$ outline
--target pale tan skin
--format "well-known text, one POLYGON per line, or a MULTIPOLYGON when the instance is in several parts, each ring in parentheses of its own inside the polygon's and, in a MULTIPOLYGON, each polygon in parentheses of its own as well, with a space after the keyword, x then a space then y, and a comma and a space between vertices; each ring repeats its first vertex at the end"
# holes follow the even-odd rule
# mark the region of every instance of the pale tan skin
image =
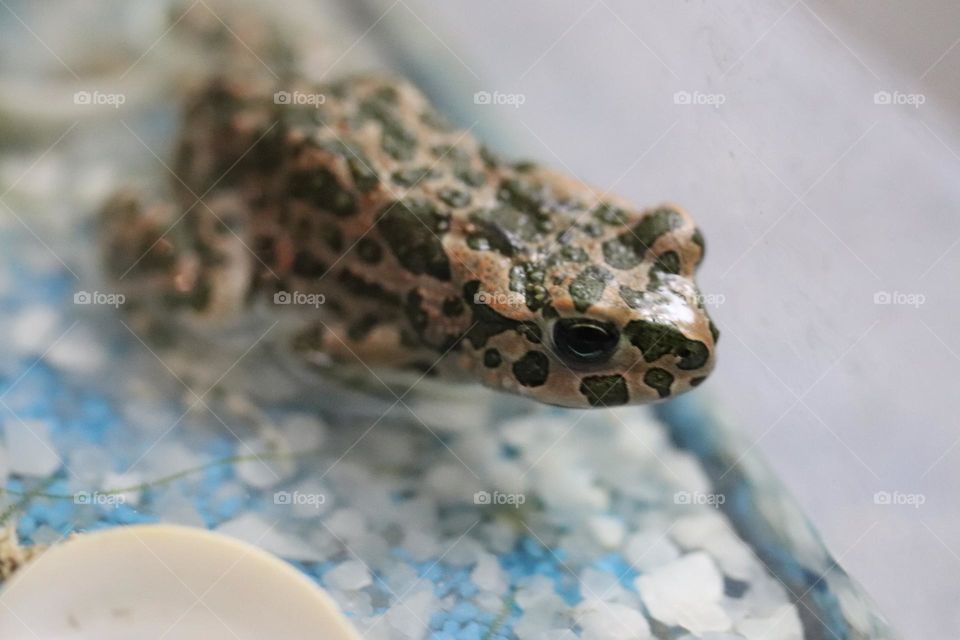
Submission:
POLYGON ((507 163, 488 154, 470 134, 448 127, 413 86, 395 78, 361 77, 319 87, 286 87, 288 94, 324 96, 321 106, 276 103, 273 88, 216 82, 188 104, 177 160, 174 202, 145 203, 142 196, 124 191, 104 208, 103 231, 109 273, 135 303, 135 314, 144 325, 215 326, 255 312, 284 319, 287 348, 305 361, 324 366, 357 365, 427 371, 447 379, 470 380, 556 405, 583 407, 651 402, 697 386, 713 369, 717 333, 701 303, 692 275, 703 257, 703 241, 688 214, 671 204, 644 211, 562 174, 532 165, 507 163), (276 293, 323 294, 323 305, 274 304, 276 293))

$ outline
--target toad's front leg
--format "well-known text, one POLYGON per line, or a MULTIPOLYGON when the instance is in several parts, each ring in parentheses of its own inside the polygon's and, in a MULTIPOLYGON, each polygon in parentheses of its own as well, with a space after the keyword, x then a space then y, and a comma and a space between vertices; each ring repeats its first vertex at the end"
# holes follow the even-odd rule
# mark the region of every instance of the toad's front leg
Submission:
POLYGON ((114 195, 103 208, 100 220, 100 232, 107 272, 114 287, 124 295, 134 328, 152 332, 165 320, 180 321, 198 325, 214 325, 232 317, 241 309, 249 293, 252 262, 259 259, 244 241, 244 229, 250 219, 244 203, 229 191, 217 193, 185 211, 171 200, 153 199, 132 190, 124 190, 114 195))

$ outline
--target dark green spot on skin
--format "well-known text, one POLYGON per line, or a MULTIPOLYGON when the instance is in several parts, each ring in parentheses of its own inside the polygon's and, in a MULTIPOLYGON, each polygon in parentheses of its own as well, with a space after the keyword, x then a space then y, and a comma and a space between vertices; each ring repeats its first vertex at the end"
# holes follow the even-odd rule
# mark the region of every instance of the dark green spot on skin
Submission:
POLYGON ((451 207, 457 208, 469 206, 472 200, 470 194, 461 190, 449 187, 444 187, 438 191, 437 195, 440 200, 451 207))
POLYGON ((582 379, 579 391, 586 397, 589 404, 594 407, 603 406, 617 406, 626 404, 629 400, 629 394, 625 379, 620 375, 607 375, 603 376, 589 376, 582 379))
POLYGON ((445 353, 459 350, 463 339, 462 336, 458 335, 446 334, 438 347, 438 351, 445 354, 445 353))
POLYGON ((299 333, 293 338, 292 345, 294 350, 300 352, 314 352, 323 350, 323 338, 324 330, 323 325, 318 324, 309 327, 299 333))
POLYGON ((361 260, 369 264, 377 264, 382 259, 383 251, 380 245, 375 241, 369 238, 365 237, 358 241, 356 246, 358 254, 361 260))
POLYGON ((356 199, 339 182, 332 172, 324 168, 313 168, 308 170, 291 174, 288 187, 289 193, 294 197, 304 199, 316 207, 340 217, 345 217, 355 214, 358 209, 356 199))
POLYGON ((420 114, 420 121, 427 126, 442 133, 447 133, 453 131, 454 129, 453 125, 440 113, 432 109, 428 109, 420 114))
POLYGON ((497 194, 497 198, 513 209, 525 214, 531 227, 541 234, 553 231, 555 226, 549 209, 552 202, 540 186, 526 181, 511 179, 501 181, 497 194))
POLYGON ((378 123, 381 128, 381 148, 390 156, 399 161, 407 161, 411 159, 416 148, 416 136, 405 128, 396 114, 396 103, 376 96, 362 103, 358 110, 358 118, 361 122, 372 120, 378 123))
POLYGON ((497 195, 498 199, 509 204, 515 208, 530 214, 537 214, 542 208, 543 200, 532 185, 519 180, 507 179, 501 182, 497 195))
POLYGON ((702 342, 686 338, 683 333, 671 326, 644 320, 638 320, 629 322, 624 329, 624 333, 633 345, 639 348, 647 362, 652 362, 670 353, 680 359, 675 366, 684 370, 691 370, 700 368, 706 364, 710 354, 708 347, 702 342))
POLYGON ((379 182, 379 178, 375 171, 371 168, 370 162, 361 156, 351 155, 347 160, 348 167, 357 189, 363 193, 368 193, 378 186, 379 182))
POLYGON ((627 215, 625 211, 608 203, 601 203, 593 212, 593 216, 598 220, 608 225, 617 226, 625 224, 627 220, 627 215))
POLYGON ((572 244, 563 246, 557 251, 550 255, 546 262, 546 266, 555 266, 564 263, 580 263, 587 262, 589 257, 586 251, 581 247, 572 244))
POLYGON ((472 325, 466 337, 472 344, 475 349, 483 348, 490 338, 506 331, 516 329, 520 323, 516 320, 506 317, 496 312, 488 304, 481 304, 476 301, 476 296, 480 289, 480 282, 475 280, 466 283, 463 289, 464 299, 472 314, 472 325))
POLYGON ((715 345, 718 341, 720 333, 718 329, 715 325, 711 319, 709 322, 709 329, 711 333, 715 345))
POLYGON ((293 264, 293 272, 300 277, 309 278, 318 278, 327 272, 327 266, 308 250, 301 250, 296 253, 293 264))
POLYGON ((502 206, 491 209, 480 210, 471 214, 469 219, 477 228, 476 233, 485 238, 491 248, 508 257, 513 256, 538 238, 540 234, 536 226, 534 218, 519 210, 509 206, 502 206))
POLYGON ((661 255, 652 268, 656 271, 673 274, 680 274, 681 264, 680 257, 678 253, 674 251, 668 251, 661 255))
POLYGON ((634 267, 642 261, 647 251, 652 247, 659 237, 682 226, 683 220, 679 213, 670 209, 660 208, 646 215, 628 231, 621 234, 616 238, 604 243, 603 250, 606 261, 613 267, 619 269, 629 269, 634 267))
POLYGON ((700 255, 697 261, 697 265, 704 259, 705 255, 705 240, 700 229, 696 228, 691 238, 692 242, 697 245, 700 249, 700 255))
POLYGON ((256 238, 253 244, 254 253, 261 262, 268 265, 276 265, 276 240, 271 236, 261 236, 256 238))
POLYGON ((492 248, 489 241, 485 236, 478 234, 472 234, 467 237, 467 243, 468 247, 476 251, 488 251, 492 248))
POLYGON ((425 377, 430 378, 437 378, 439 374, 435 367, 434 363, 421 360, 410 362, 406 367, 421 374, 425 377))
POLYGON ((449 281, 451 276, 450 264, 439 235, 449 223, 448 219, 438 214, 429 203, 417 201, 397 201, 388 206, 376 223, 389 248, 404 268, 417 275, 426 274, 443 281, 449 281))
POLYGON ((600 300, 607 283, 612 277, 609 271, 595 265, 590 265, 578 274, 568 289, 576 309, 581 312, 585 311, 589 306, 600 300))
POLYGON ((706 380, 706 376, 702 376, 700 377, 696 377, 691 379, 689 384, 693 387, 697 387, 701 384, 706 380))
POLYGON ((439 175, 431 167, 421 167, 419 168, 404 169, 396 171, 392 174, 391 178, 396 184, 406 187, 411 187, 416 185, 423 181, 435 178, 439 175))
POLYGON ((671 394, 670 388, 674 380, 673 375, 664 369, 658 368, 652 368, 644 375, 644 383, 657 391, 660 398, 666 398, 671 394))
POLYGON ((450 144, 440 144, 432 147, 431 152, 438 160, 442 159, 447 160, 462 167, 470 165, 471 155, 463 149, 450 144))
POLYGON ((483 360, 484 364, 487 368, 497 368, 502 362, 502 357, 498 350, 492 348, 485 351, 483 360))
POLYGON ((539 325, 534 322, 523 322, 518 325, 517 330, 518 333, 523 336, 529 341, 535 344, 540 344, 542 341, 542 331, 539 325))
POLYGON ((486 184, 486 177, 484 173, 479 171, 476 171, 467 167, 462 167, 454 170, 454 176, 469 187, 477 188, 486 184))
POLYGON ((192 290, 187 296, 186 301, 191 308, 196 311, 201 312, 207 308, 210 302, 212 294, 212 288, 209 282, 206 278, 202 278, 197 281, 192 290))
POLYGON ((678 253, 674 251, 668 251, 658 257, 655 263, 651 266, 649 274, 649 280, 647 286, 647 291, 653 291, 661 287, 664 281, 662 275, 667 274, 679 275, 681 267, 680 257, 678 253))
POLYGON ((497 166, 500 162, 496 155, 486 146, 480 146, 479 150, 479 154, 486 167, 493 168, 497 166))
POLYGON ((526 387, 537 387, 545 384, 549 374, 549 360, 546 355, 538 351, 529 351, 513 364, 512 368, 514 376, 520 384, 526 387))
POLYGON ((643 291, 636 290, 624 285, 621 285, 619 291, 621 298, 627 306, 633 309, 638 309, 643 308, 645 301, 645 295, 643 291))
POLYGON ((325 225, 321 232, 322 237, 324 241, 331 250, 338 252, 343 251, 343 234, 339 227, 335 225, 325 225))
POLYGON ((405 305, 405 312, 410 323, 417 335, 422 337, 429 324, 429 316, 422 307, 423 298, 417 290, 413 290, 408 293, 405 305))
POLYGON ((347 269, 343 269, 338 276, 339 280, 352 295, 373 299, 396 307, 400 307, 401 301, 400 296, 376 283, 368 282, 358 275, 347 269))
POLYGON ((303 143, 305 147, 310 147, 322 150, 339 156, 345 159, 352 178, 357 189, 364 193, 368 192, 379 184, 379 178, 373 169, 370 161, 356 146, 337 139, 321 141, 308 140, 303 143))
POLYGON ((378 318, 373 315, 365 315, 350 326, 347 331, 347 335, 349 339, 355 342, 359 342, 369 335, 370 331, 375 327, 378 322, 378 318))
POLYGON ((442 313, 447 317, 457 317, 463 314, 465 310, 465 306, 463 300, 457 297, 448 297, 443 301, 442 308, 442 313))
POLYGON ((548 320, 553 319, 560 317, 559 313, 552 305, 547 304, 543 308, 541 312, 543 318, 548 320))
POLYGON ((593 221, 589 221, 579 226, 581 227, 579 228, 588 236, 592 238, 597 238, 603 235, 603 230, 600 224, 593 221))
POLYGON ((399 95, 395 87, 387 85, 378 88, 374 94, 376 99, 392 105, 396 105, 399 99, 399 95))
POLYGON ((621 242, 620 238, 614 238, 603 243, 602 248, 604 259, 608 265, 616 269, 625 270, 630 269, 638 265, 641 261, 631 247, 621 242))

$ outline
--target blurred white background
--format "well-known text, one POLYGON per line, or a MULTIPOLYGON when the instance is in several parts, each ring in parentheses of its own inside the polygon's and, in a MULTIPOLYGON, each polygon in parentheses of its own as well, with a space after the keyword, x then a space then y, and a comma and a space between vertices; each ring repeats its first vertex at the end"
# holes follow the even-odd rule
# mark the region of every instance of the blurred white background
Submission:
POLYGON ((960 5, 943 0, 899 1, 645 2, 622 0, 486 0, 380 2, 380 9, 422 35, 420 46, 462 70, 465 88, 460 98, 481 132, 499 118, 513 122, 512 137, 497 147, 567 169, 603 189, 617 190, 646 206, 668 199, 684 204, 705 230, 709 254, 700 274, 702 289, 725 300, 712 312, 722 332, 719 369, 703 391, 722 404, 772 464, 818 526, 835 556, 864 585, 905 638, 956 638, 960 632, 960 427, 960 335, 960 276, 960 142, 957 125, 960 112, 960 5), (522 95, 522 105, 473 105, 473 90, 522 95), (880 292, 890 293, 891 304, 874 303, 880 292), (676 104, 675 92, 684 92, 692 104, 676 104))

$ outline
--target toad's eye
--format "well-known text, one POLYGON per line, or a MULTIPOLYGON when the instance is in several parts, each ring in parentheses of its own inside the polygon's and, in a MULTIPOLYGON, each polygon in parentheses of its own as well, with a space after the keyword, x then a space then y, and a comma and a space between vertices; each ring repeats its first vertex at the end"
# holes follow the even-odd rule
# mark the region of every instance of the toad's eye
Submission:
POLYGON ((572 364, 598 364, 608 360, 616 350, 619 342, 620 334, 616 327, 612 324, 587 318, 560 319, 554 326, 553 339, 556 349, 562 358, 572 364))

